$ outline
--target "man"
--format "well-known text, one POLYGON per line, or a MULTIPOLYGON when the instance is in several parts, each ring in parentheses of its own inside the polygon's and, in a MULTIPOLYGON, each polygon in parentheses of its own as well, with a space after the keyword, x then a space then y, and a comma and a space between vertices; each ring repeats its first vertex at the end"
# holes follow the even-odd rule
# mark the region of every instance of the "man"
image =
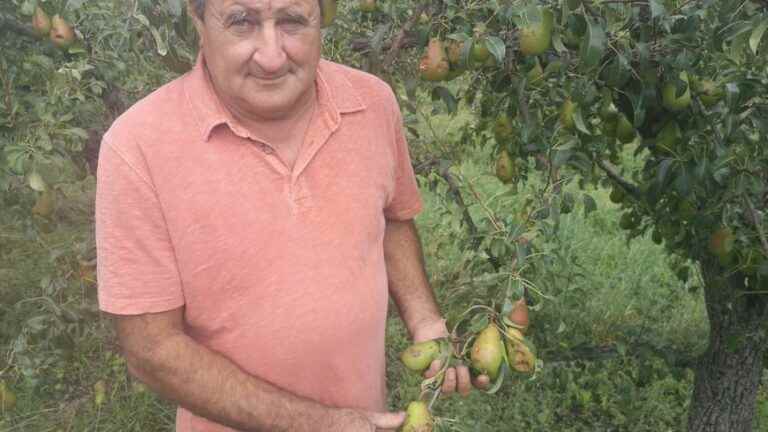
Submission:
MULTIPOLYGON (((130 372, 161 395, 178 403, 176 431, 315 431, 352 432, 396 429, 404 421, 404 413, 385 413, 384 338, 387 303, 391 294, 414 342, 446 336, 446 329, 424 272, 421 248, 412 219, 422 208, 402 131, 400 114, 391 90, 375 77, 320 59, 322 11, 316 0, 196 0, 189 3, 200 38, 200 54, 196 68, 137 103, 115 122, 104 138, 99 161, 96 219, 101 309, 115 316, 118 335, 130 372)), ((469 374, 465 366, 447 371, 443 391, 469 393, 469 374)))

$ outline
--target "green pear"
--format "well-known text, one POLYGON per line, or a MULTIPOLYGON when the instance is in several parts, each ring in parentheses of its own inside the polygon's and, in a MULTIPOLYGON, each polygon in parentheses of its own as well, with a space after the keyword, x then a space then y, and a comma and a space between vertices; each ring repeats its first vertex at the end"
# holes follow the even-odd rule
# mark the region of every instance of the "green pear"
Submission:
POLYGON ((16 396, 11 390, 7 388, 4 382, 0 381, 0 412, 13 410, 16 405, 16 396))
POLYGON ((401 429, 401 432, 432 432, 434 428, 434 420, 429 411, 427 404, 422 401, 414 401, 408 404, 406 412, 406 419, 401 429))
POLYGON ((577 105, 570 99, 566 99, 563 104, 560 111, 560 121, 563 128, 567 130, 572 130, 575 126, 574 113, 577 107, 577 105))
POLYGON ((679 74, 679 78, 687 83, 688 85, 685 91, 681 96, 677 97, 676 92, 676 84, 673 82, 669 82, 665 84, 662 90, 663 104, 664 107, 671 111, 679 111, 687 108, 691 103, 691 99, 690 82, 687 73, 683 71, 679 74))
POLYGON ((516 179, 518 174, 517 165, 510 155, 506 150, 502 150, 496 162, 496 176, 502 183, 507 184, 512 182, 516 179))
POLYGON ((472 365, 477 372, 488 375, 491 380, 495 380, 499 373, 501 364, 503 360, 503 345, 500 332, 492 322, 478 335, 472 347, 470 355, 472 365))
POLYGON ((552 13, 549 9, 542 9, 540 22, 519 28, 519 48, 522 55, 525 56, 538 55, 543 53, 549 49, 551 45, 554 17, 552 13))
POLYGON ((337 4, 336 0, 322 0, 320 1, 322 13, 322 27, 326 27, 330 26, 333 22, 337 13, 337 4))
POLYGON ((52 25, 51 19, 41 7, 37 6, 34 14, 32 20, 32 26, 35 33, 38 37, 43 38, 49 36, 52 25))
POLYGON ((635 128, 625 115, 621 113, 618 120, 616 132, 616 135, 622 143, 627 144, 631 142, 635 139, 636 133, 635 128))
POLYGON ((433 340, 413 344, 401 353, 400 359, 409 370, 420 373, 427 369, 430 365, 440 354, 440 346, 438 342, 433 340))
POLYGON ((52 22, 52 25, 49 36, 52 43, 57 47, 61 49, 66 49, 71 46, 75 39, 75 34, 73 29, 65 19, 58 15, 54 15, 52 22))

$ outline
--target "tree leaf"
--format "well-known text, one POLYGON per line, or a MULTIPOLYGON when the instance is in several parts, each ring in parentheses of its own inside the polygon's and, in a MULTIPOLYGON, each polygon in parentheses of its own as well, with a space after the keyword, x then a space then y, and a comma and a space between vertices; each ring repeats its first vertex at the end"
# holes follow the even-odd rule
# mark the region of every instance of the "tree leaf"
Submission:
POLYGON ((493 36, 488 36, 485 41, 486 46, 492 54, 496 59, 499 64, 503 63, 505 56, 506 52, 506 48, 504 43, 499 37, 493 36))
POLYGON ((446 105, 449 113, 455 113, 458 107, 458 103, 456 99, 448 88, 441 86, 435 86, 432 91, 432 100, 441 99, 446 105))
POLYGON ((599 65, 606 47, 607 41, 604 28, 597 21, 589 19, 587 22, 587 30, 581 43, 580 52, 581 64, 587 69, 595 67, 599 65))
POLYGON ((753 54, 757 55, 759 45, 762 38, 764 34, 768 28, 768 19, 766 19, 754 29, 749 39, 749 44, 751 51, 752 49, 753 54))
POLYGON ((174 16, 178 17, 179 15, 180 17, 183 12, 183 7, 182 0, 167 0, 167 4, 169 12, 174 16))
POLYGON ((47 188, 47 186, 41 175, 36 171, 34 171, 29 175, 28 180, 29 186, 34 190, 38 192, 44 192, 47 188))

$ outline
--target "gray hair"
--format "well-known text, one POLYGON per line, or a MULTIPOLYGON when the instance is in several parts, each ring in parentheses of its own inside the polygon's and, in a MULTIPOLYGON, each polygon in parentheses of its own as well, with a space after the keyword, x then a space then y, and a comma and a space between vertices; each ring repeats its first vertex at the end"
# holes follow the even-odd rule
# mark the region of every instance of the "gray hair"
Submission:
MULTIPOLYGON (((206 4, 207 0, 189 0, 189 4, 194 14, 198 19, 203 20, 206 4)), ((318 0, 318 5, 320 6, 321 18, 324 14, 322 3, 323 0, 318 0)))

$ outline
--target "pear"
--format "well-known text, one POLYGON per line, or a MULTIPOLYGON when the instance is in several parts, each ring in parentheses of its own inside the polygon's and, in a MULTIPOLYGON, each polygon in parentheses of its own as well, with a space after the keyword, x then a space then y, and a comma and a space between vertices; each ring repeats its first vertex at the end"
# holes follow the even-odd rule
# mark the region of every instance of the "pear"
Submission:
POLYGON ((321 7, 322 11, 322 27, 326 27, 330 26, 333 22, 337 13, 337 5, 336 0, 320 0, 321 7))
POLYGON ((16 397, 14 393, 9 389, 8 389, 3 381, 0 381, 0 412, 9 411, 14 409, 16 405, 16 397))
POLYGON ((492 322, 477 336, 472 347, 470 355, 472 365, 479 373, 486 374, 491 380, 495 380, 499 373, 501 364, 503 360, 503 345, 500 332, 492 322))
POLYGON ((45 218, 49 218, 53 213, 55 209, 55 197, 54 192, 49 189, 47 189, 39 195, 33 208, 32 209, 32 213, 41 217, 45 218))
POLYGON ((575 125, 574 117, 574 113, 577 107, 577 105, 570 99, 566 99, 563 104, 560 111, 560 121, 563 128, 567 130, 573 130, 575 125))
POLYGON ((699 99, 705 107, 710 108, 719 102, 723 95, 723 89, 718 84, 711 80, 706 79, 698 82, 696 86, 696 90, 699 95, 699 99))
POLYGON ((503 113, 498 115, 494 122, 493 129, 494 136, 497 142, 501 144, 512 138, 514 133, 514 129, 510 117, 503 113))
POLYGON ((358 7, 361 12, 370 13, 374 12, 375 11, 377 6, 376 4, 376 0, 359 0, 359 2, 358 7))
POLYGON ((438 342, 433 340, 413 344, 401 353, 400 359, 409 370, 420 373, 427 369, 432 362, 440 355, 440 346, 438 342))
POLYGON ((544 70, 538 60, 537 58, 532 68, 528 71, 526 75, 528 84, 534 87, 540 87, 543 83, 543 79, 545 75, 544 70))
POLYGON ((422 401, 414 401, 408 404, 406 412, 406 419, 402 427, 401 432, 432 432, 434 428, 434 420, 428 409, 428 407, 426 403, 422 401))
POLYGON ((682 132, 678 124, 673 120, 672 120, 666 124, 658 134, 656 138, 656 147, 660 149, 663 152, 671 155, 682 138, 682 132))
POLYGON ((548 9, 541 9, 541 21, 537 23, 533 23, 527 26, 523 26, 519 28, 519 47, 523 56, 539 55, 548 50, 551 46, 552 33, 554 18, 552 12, 548 9))
POLYGON ((502 150, 496 162, 496 176, 502 183, 507 184, 513 182, 517 177, 517 167, 514 161, 506 150, 502 150))
POLYGON ((735 238, 733 231, 728 227, 720 227, 711 236, 709 240, 709 252, 721 259, 721 261, 726 262, 728 258, 734 250, 735 238))
POLYGON ((669 82, 665 84, 662 90, 662 103, 664 107, 671 111, 680 111, 685 109, 691 105, 691 99, 690 82, 687 73, 683 71, 679 73, 679 78, 688 84, 688 85, 684 93, 678 98, 676 94, 676 84, 673 82, 669 82))
POLYGON ((463 47, 463 42, 456 40, 449 39, 446 43, 446 48, 448 60, 451 65, 457 65, 461 63, 461 54, 463 47))
POLYGON ((449 73, 449 64, 442 42, 437 38, 433 38, 429 41, 427 49, 421 59, 419 66, 419 70, 422 78, 427 81, 441 81, 446 79, 449 73))
POLYGON ((529 316, 528 306, 525 300, 522 298, 515 302, 512 309, 508 315, 507 318, 514 328, 518 329, 522 332, 526 331, 530 323, 529 316))
POLYGON ((51 42, 57 47, 61 49, 66 49, 71 46, 75 39, 75 34, 73 28, 69 25, 65 19, 58 15, 54 15, 52 22, 52 26, 49 34, 51 42))
POLYGON ((616 135, 621 142, 625 144, 632 142, 635 138, 636 132, 632 124, 623 113, 619 115, 618 123, 617 124, 616 135))
POLYGON ((38 37, 43 38, 49 36, 50 32, 52 26, 51 19, 41 7, 37 6, 34 14, 32 20, 32 26, 35 33, 38 37))
POLYGON ((534 345, 529 341, 516 329, 508 329, 508 332, 513 336, 506 339, 507 358, 509 363, 510 368, 516 371, 524 373, 529 373, 534 371, 536 358, 534 345))

